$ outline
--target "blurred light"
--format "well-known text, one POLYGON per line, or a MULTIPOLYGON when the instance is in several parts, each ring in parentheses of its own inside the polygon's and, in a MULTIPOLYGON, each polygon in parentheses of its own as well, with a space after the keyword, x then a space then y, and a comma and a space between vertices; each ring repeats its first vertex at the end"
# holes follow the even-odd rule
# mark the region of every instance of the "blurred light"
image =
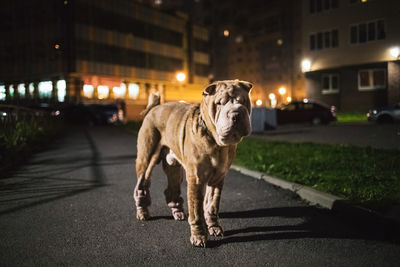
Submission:
POLYGON ((60 45, 59 44, 55 44, 54 48, 55 46, 55 49, 59 49, 60 47, 60 45))
POLYGON ((104 99, 108 97, 109 93, 109 87, 107 86, 101 85, 97 87, 98 99, 104 99))
POLYGON ((113 87, 113 91, 115 98, 124 98, 124 97, 126 93, 126 85, 123 83, 121 83, 119 87, 113 87))
POLYGON ((84 96, 88 98, 92 98, 93 96, 94 90, 94 86, 92 85, 84 84, 83 88, 83 92, 84 96))
POLYGON ((275 99, 271 99, 271 107, 274 108, 275 108, 277 104, 277 100, 275 99))
POLYGON ((3 117, 7 116, 7 113, 6 112, 2 112, 2 116, 5 116, 3 117))
POLYGON ((272 99, 276 99, 275 94, 274 93, 270 93, 269 95, 269 99, 274 100, 272 99))
POLYGON ((400 53, 400 48, 398 47, 394 47, 390 49, 389 52, 391 56, 397 59, 399 57, 400 53))
POLYGON ((128 86, 128 90, 129 98, 133 99, 137 99, 137 98, 139 94, 139 85, 137 84, 130 83, 128 86))
POLYGON ((301 63, 301 68, 303 73, 311 70, 311 61, 307 59, 304 59, 301 63))
POLYGON ((279 89, 279 93, 282 95, 286 93, 286 88, 282 87, 280 88, 279 89))
POLYGON ((9 94, 12 98, 14 95, 14 87, 15 86, 11 85, 9 87, 9 94))
POLYGON ((39 82, 38 86, 39 92, 39 97, 42 98, 49 98, 51 97, 51 93, 53 89, 53 86, 51 81, 42 81, 44 82, 39 82))
POLYGON ((258 99, 256 102, 257 107, 258 106, 261 106, 262 104, 262 100, 258 99))
POLYGON ((362 4, 363 3, 367 2, 367 0, 361 0, 362 4))
POLYGON ((66 94, 66 81, 64 80, 58 80, 57 83, 57 98, 58 102, 64 102, 66 94))
POLYGON ((68 3, 68 1, 64 1, 64 5, 67 5, 68 3))
POLYGON ((229 37, 230 33, 229 30, 224 30, 223 34, 224 34, 225 37, 229 37))
POLYGON ((33 95, 34 91, 34 83, 33 82, 29 84, 29 92, 31 96, 33 95))
POLYGON ((287 102, 291 102, 292 100, 293 99, 289 96, 286 98, 287 102))
POLYGON ((186 77, 186 76, 183 72, 179 72, 176 76, 177 80, 180 82, 181 82, 185 81, 186 77))
POLYGON ((4 85, 0 85, 0 101, 4 101, 6 98, 6 87, 4 85))
POLYGON ((243 36, 239 35, 235 38, 235 42, 238 43, 242 43, 243 41, 243 36))
POLYGON ((283 40, 282 39, 278 39, 277 42, 278 45, 282 45, 283 44, 283 40))
POLYGON ((304 103, 308 103, 309 101, 309 100, 305 98, 303 101, 304 103))
POLYGON ((178 101, 180 102, 183 103, 187 103, 183 100, 178 101))
POLYGON ((26 93, 25 88, 25 84, 21 83, 22 84, 18 84, 17 89, 18 93, 20 97, 24 97, 25 95, 25 91, 26 93))
POLYGON ((156 0, 154 1, 155 5, 161 5, 162 4, 162 0, 156 0))

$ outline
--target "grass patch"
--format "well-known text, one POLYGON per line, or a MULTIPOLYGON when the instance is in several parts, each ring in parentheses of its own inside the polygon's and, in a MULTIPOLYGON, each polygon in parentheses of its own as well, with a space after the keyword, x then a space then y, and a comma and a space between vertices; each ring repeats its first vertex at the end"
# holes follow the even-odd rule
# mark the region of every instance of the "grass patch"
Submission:
POLYGON ((343 113, 339 112, 337 115, 337 121, 340 122, 366 122, 367 120, 366 113, 359 112, 349 113, 343 113))
POLYGON ((59 134, 66 128, 65 124, 61 121, 50 118, 39 118, 31 117, 33 118, 9 122, 9 123, 0 125, 0 170, 3 171, 7 170, 26 158, 37 146, 44 144, 59 134))
POLYGON ((395 203, 400 202, 400 159, 398 151, 382 150, 370 148, 348 147, 320 144, 300 143, 270 142, 248 138, 239 143, 235 164, 271 175, 293 182, 312 187, 318 190, 330 193, 358 203, 371 203, 375 205, 379 203, 395 203))

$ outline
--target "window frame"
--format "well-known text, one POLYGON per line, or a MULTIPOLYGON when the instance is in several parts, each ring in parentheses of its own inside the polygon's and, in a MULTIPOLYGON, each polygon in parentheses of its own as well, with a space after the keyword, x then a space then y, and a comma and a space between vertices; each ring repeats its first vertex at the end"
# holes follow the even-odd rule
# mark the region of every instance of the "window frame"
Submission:
POLYGON ((369 69, 360 69, 358 70, 357 77, 358 91, 369 91, 386 89, 387 87, 387 70, 384 68, 373 68, 369 69), (374 72, 377 71, 383 71, 384 73, 384 84, 382 85, 377 85, 379 86, 374 85, 374 72), (369 74, 369 86, 361 86, 361 82, 360 73, 363 72, 368 72, 369 74))
POLYGON ((325 73, 321 75, 321 85, 322 91, 321 89, 322 94, 336 94, 340 92, 340 75, 337 73, 325 73), (328 78, 329 80, 329 88, 324 88, 324 78, 328 78), (337 79, 337 88, 333 88, 333 77, 336 77, 337 79))
POLYGON ((361 45, 369 43, 371 43, 387 39, 387 33, 386 22, 384 18, 380 18, 372 20, 371 20, 355 23, 349 25, 348 30, 348 43, 351 45, 361 45), (360 27, 361 25, 365 25, 365 34, 366 34, 364 42, 360 42, 360 27), (378 23, 382 21, 383 23, 383 37, 379 38, 379 34, 378 23), (370 39, 370 25, 373 24, 374 26, 374 39, 370 39), (355 26, 355 42, 352 41, 352 28, 354 28, 355 26))
POLYGON ((335 28, 336 29, 328 29, 310 33, 309 36, 308 40, 309 44, 309 51, 319 51, 329 49, 334 49, 339 47, 339 30, 335 28), (326 34, 328 34, 329 38, 329 46, 326 46, 326 34), (318 42, 319 44, 318 36, 322 37, 321 38, 321 46, 319 49, 318 42), (311 41, 313 40, 314 42, 311 41))

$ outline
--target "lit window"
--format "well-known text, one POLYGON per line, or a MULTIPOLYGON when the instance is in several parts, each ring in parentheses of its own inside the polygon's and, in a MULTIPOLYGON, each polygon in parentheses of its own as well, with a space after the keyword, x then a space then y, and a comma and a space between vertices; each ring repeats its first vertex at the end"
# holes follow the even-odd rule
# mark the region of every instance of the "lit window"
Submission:
POLYGON ((91 98, 93 97, 94 90, 94 86, 92 85, 85 84, 83 87, 83 91, 84 97, 91 98))
POLYGON ((53 88, 52 83, 51 81, 47 81, 43 82, 40 82, 38 86, 39 90, 39 97, 42 98, 49 98, 51 97, 51 93, 53 88))
POLYGON ((15 86, 11 85, 9 87, 9 95, 10 97, 14 97, 14 87, 15 86))
POLYGON ((18 93, 21 98, 24 98, 25 96, 25 84, 21 83, 22 84, 18 84, 17 89, 18 93))
POLYGON ((331 94, 338 93, 339 91, 339 75, 335 74, 326 74, 322 75, 322 94, 331 94))
POLYGON ((384 69, 370 69, 366 70, 360 70, 358 74, 358 89, 361 90, 369 90, 382 89, 386 88, 386 70, 384 69))
POLYGON ((31 83, 29 85, 29 92, 32 97, 34 93, 34 85, 35 84, 31 83))
POLYGON ((57 98, 59 102, 64 102, 66 94, 66 81, 64 80, 61 80, 57 81, 57 98))
POLYGON ((115 98, 124 98, 124 97, 126 93, 126 85, 123 83, 121 83, 119 87, 113 87, 113 91, 115 98))
POLYGON ((110 87, 101 85, 97 87, 98 97, 98 99, 104 99, 108 97, 109 93, 109 88, 110 87))
POLYGON ((6 100, 6 89, 4 85, 0 85, 0 101, 2 101, 6 100))
POLYGON ((130 83, 128 87, 128 90, 129 98, 133 99, 137 99, 137 98, 139 94, 139 88, 138 84, 136 84, 130 83))

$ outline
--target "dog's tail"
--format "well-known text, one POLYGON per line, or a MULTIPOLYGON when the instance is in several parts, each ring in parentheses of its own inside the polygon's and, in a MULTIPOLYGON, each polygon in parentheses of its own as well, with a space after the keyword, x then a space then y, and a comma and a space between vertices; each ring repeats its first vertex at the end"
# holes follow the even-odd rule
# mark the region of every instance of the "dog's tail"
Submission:
POLYGON ((139 114, 143 116, 143 117, 146 116, 149 111, 154 107, 158 105, 160 105, 160 97, 158 92, 154 92, 156 93, 151 93, 149 97, 148 104, 145 110, 144 110, 139 114))

